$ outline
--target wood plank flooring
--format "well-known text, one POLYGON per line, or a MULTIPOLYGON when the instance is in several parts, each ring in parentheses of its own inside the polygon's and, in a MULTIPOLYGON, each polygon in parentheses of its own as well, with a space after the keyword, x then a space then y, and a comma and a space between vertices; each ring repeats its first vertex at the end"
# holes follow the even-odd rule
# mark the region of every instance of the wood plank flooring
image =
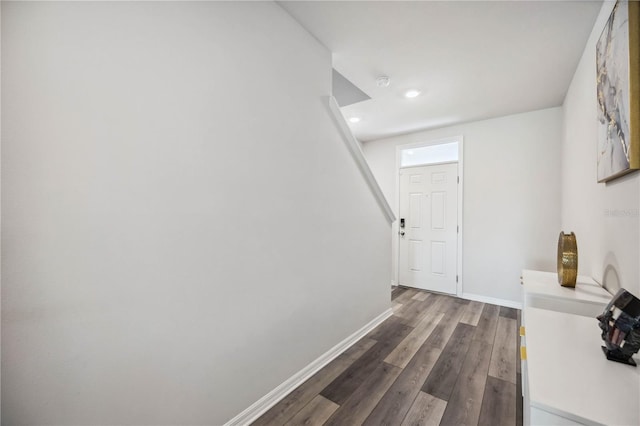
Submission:
POLYGON ((520 310, 458 299, 450 296, 401 287, 392 289, 393 316, 387 320, 309 379, 255 421, 252 425, 412 425, 522 425, 522 399, 519 386, 521 381, 518 345, 519 341, 520 310))

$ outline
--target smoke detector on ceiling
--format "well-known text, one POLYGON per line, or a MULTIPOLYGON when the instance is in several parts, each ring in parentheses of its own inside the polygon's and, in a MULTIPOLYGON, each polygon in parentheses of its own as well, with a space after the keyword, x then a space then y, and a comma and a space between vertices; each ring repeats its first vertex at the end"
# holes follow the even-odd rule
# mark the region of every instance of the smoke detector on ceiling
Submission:
POLYGON ((376 79, 376 83, 378 87, 383 87, 385 88, 389 86, 390 84, 390 78, 387 76, 380 76, 376 79))

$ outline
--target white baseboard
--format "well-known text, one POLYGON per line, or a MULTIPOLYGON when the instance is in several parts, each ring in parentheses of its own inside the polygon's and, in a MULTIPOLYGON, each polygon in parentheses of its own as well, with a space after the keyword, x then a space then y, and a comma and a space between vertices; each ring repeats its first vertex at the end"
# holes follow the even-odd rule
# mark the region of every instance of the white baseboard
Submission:
POLYGON ((391 280, 391 286, 394 287, 396 286, 396 282, 395 280, 391 280))
POLYGON ((464 299, 486 303, 502 306, 518 309, 522 309, 522 303, 504 299, 500 299, 491 297, 467 293, 463 293, 460 297, 464 299))
POLYGON ((292 376, 253 404, 242 412, 227 422, 224 426, 242 426, 249 425, 286 396, 351 346, 393 314, 392 310, 388 309, 351 335, 342 341, 292 376))

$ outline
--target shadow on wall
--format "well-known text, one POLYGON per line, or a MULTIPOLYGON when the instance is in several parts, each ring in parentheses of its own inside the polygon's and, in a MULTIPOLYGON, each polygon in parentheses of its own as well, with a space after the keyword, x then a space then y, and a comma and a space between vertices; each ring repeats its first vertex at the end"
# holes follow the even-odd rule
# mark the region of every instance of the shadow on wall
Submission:
POLYGON ((602 282, 603 287, 608 290, 612 294, 616 294, 619 289, 621 288, 619 276, 617 272, 618 263, 616 258, 613 252, 608 252, 604 260, 604 270, 602 282))

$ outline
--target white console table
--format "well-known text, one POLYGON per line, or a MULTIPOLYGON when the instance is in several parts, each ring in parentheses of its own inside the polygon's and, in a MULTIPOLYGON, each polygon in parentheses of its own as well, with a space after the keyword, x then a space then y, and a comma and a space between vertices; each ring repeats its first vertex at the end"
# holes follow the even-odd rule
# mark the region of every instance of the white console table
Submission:
POLYGON ((601 349, 602 342, 597 320, 592 317, 588 317, 525 306, 523 312, 527 322, 522 346, 526 348, 526 358, 522 362, 524 409, 524 424, 539 425, 640 425, 640 369, 607 360, 601 349))
POLYGON ((523 306, 528 306, 593 317, 600 315, 613 296, 589 277, 578 276, 576 287, 572 288, 563 287, 558 284, 556 273, 527 270, 523 270, 522 274, 523 296, 523 306))

